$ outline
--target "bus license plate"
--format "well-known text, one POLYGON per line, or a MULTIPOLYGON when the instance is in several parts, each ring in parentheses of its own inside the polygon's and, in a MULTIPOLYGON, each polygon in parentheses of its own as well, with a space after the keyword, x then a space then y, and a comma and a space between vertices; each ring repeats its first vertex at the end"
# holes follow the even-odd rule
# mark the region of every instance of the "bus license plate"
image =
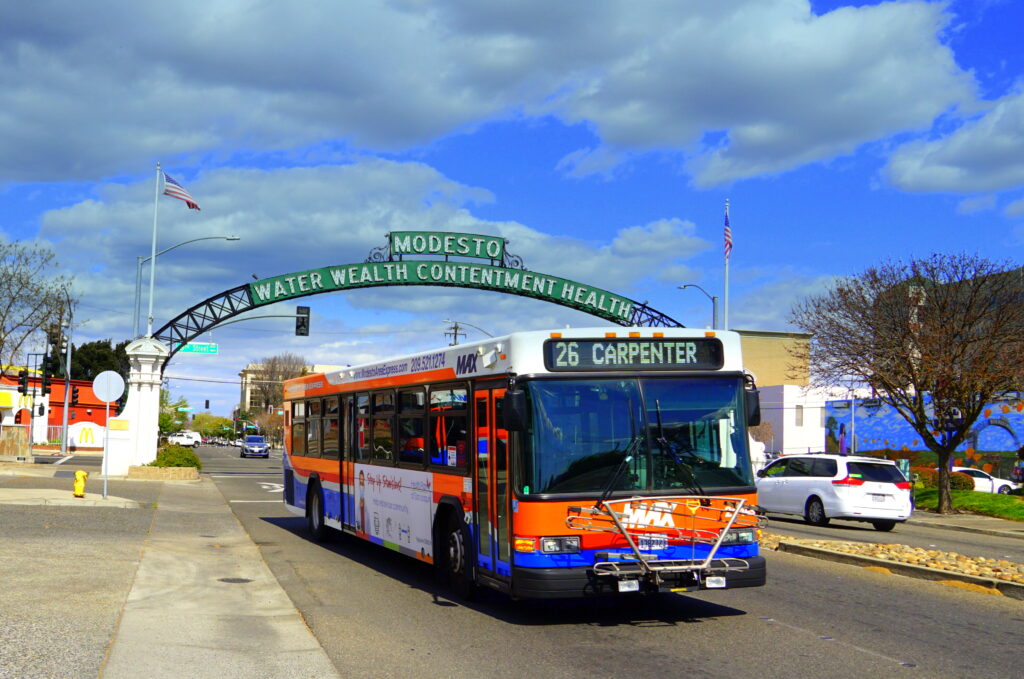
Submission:
POLYGON ((707 588, 726 588, 726 578, 723 576, 710 576, 705 579, 705 584, 707 588))
POLYGON ((668 548, 668 535, 640 535, 638 541, 638 548, 641 550, 663 550, 668 548))
POLYGON ((634 592, 639 591, 639 580, 619 580, 618 583, 618 592, 634 592))

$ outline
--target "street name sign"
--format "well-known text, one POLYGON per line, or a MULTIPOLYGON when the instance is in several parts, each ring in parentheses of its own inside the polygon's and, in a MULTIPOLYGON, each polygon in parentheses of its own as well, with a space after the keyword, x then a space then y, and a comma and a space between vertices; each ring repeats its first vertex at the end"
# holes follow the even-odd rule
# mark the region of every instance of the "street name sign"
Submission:
POLYGON ((179 352, 186 353, 209 354, 219 354, 219 345, 216 343, 203 343, 191 342, 179 347, 179 352))

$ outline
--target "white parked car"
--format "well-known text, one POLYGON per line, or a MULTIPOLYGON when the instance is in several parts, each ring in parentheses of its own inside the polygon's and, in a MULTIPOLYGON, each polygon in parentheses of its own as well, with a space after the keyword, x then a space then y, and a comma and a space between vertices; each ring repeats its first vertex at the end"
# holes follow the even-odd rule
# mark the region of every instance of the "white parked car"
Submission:
POLYGON ((1005 494, 1009 493, 1020 485, 1008 480, 992 476, 992 475, 979 469, 955 466, 950 469, 954 472, 958 472, 966 474, 972 477, 975 491, 1005 494))
POLYGON ((170 435, 168 438, 168 443, 172 445, 178 445, 188 447, 196 447, 202 443, 202 437, 198 432, 190 431, 182 431, 170 435))
POLYGON ((896 523, 906 521, 912 513, 911 485, 892 461, 878 458, 814 453, 803 455, 790 455, 775 460, 757 473, 758 505, 768 512, 799 515, 812 525, 827 525, 832 518, 871 522, 876 530, 890 531, 896 523))

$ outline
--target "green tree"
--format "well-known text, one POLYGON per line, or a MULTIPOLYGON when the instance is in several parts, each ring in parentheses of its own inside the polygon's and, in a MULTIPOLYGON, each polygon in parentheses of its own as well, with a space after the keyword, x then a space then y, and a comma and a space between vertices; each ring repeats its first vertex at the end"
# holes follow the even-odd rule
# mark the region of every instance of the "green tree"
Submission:
POLYGON ((188 419, 188 412, 180 411, 179 408, 184 408, 188 407, 188 402, 183 396, 173 400, 169 391, 161 388, 160 395, 160 410, 158 418, 158 427, 161 434, 169 434, 184 430, 188 419))
POLYGON ((793 357, 806 364, 811 382, 817 386, 837 387, 857 383, 871 387, 880 399, 895 409, 939 458, 939 513, 952 512, 949 473, 950 456, 965 440, 985 405, 1002 392, 1020 388, 1024 369, 1024 324, 1024 270, 971 255, 934 255, 926 259, 887 263, 837 281, 831 288, 796 304, 789 319, 800 329, 813 334, 810 343, 793 351, 793 357))
POLYGON ((31 338, 40 337, 40 331, 51 325, 61 325, 65 319, 69 319, 76 301, 69 293, 71 279, 63 276, 51 277, 51 273, 58 270, 54 255, 47 246, 0 240, 0 349, 0 375, 6 375, 13 367, 26 364, 24 349, 31 338))
POLYGON ((115 345, 110 338, 86 343, 79 346, 72 345, 71 370, 71 378, 91 381, 102 372, 109 370, 116 372, 127 382, 130 372, 130 363, 125 351, 128 341, 124 341, 115 345))
POLYGON ((229 418, 213 415, 209 413, 199 413, 193 419, 191 427, 205 437, 224 436, 230 435, 233 428, 233 421, 229 418))

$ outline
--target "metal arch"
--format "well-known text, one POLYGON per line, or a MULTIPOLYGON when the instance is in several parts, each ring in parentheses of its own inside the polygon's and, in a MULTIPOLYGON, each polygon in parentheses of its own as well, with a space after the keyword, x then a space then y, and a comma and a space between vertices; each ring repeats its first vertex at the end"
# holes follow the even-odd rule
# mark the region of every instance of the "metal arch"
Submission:
POLYGON ((192 307, 170 321, 155 332, 152 337, 166 344, 170 352, 168 358, 193 339, 222 321, 254 308, 248 283, 215 295, 192 307))
POLYGON ((623 321, 620 325, 632 327, 685 327, 683 324, 668 316, 648 306, 646 302, 641 304, 636 304, 633 308, 628 321, 623 321))
MULTIPOLYGON (((155 332, 153 337, 167 345, 171 357, 187 343, 223 321, 258 307, 253 301, 250 284, 244 284, 213 296, 192 307, 170 321, 155 332)), ((570 303, 561 303, 560 305, 598 317, 624 327, 685 327, 683 324, 643 303, 635 302, 628 318, 624 319, 598 315, 583 307, 570 303)), ((427 286, 434 287, 461 287, 477 290, 487 290, 537 299, 558 304, 547 298, 521 290, 496 289, 439 282, 421 283, 404 282, 399 284, 393 283, 373 283, 350 288, 427 286)), ((316 294, 341 291, 337 290, 319 290, 287 298, 291 300, 316 294)))

